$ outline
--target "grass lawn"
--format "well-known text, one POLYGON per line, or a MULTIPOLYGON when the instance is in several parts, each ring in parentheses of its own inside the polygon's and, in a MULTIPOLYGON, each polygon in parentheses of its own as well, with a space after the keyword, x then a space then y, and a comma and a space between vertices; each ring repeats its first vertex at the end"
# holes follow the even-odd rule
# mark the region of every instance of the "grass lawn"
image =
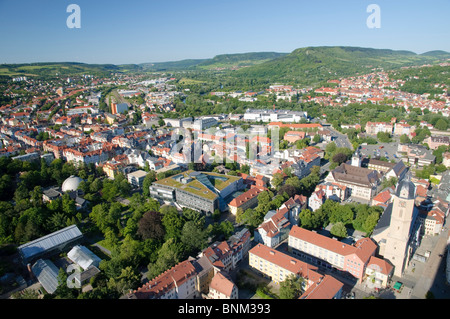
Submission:
POLYGON ((183 79, 180 79, 179 83, 182 84, 204 84, 205 82, 203 81, 191 79, 185 78, 181 78, 183 79))

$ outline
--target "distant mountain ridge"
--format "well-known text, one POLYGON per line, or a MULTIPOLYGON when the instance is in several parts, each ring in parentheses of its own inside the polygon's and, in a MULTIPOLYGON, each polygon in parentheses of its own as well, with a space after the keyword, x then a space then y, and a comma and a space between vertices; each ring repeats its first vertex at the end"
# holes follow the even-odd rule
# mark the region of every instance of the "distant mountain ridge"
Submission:
POLYGON ((380 67, 386 70, 407 66, 435 63, 443 60, 450 59, 450 53, 442 50, 436 50, 418 54, 410 51, 342 46, 301 47, 290 53, 264 52, 257 52, 226 54, 221 54, 209 59, 188 59, 177 61, 150 63, 116 65, 112 64, 91 64, 71 62, 13 64, 0 64, 0 75, 13 76, 23 75, 36 76, 47 76, 78 74, 107 75, 112 73, 149 72, 204 71, 218 69, 230 69, 248 66, 231 72, 230 76, 236 78, 263 79, 269 82, 281 81, 307 84, 344 76, 352 76, 362 72, 367 72, 380 67))
POLYGON ((209 59, 187 59, 179 61, 148 63, 139 64, 144 70, 165 71, 174 71, 202 69, 207 70, 217 68, 229 68, 237 66, 247 66, 262 63, 288 54, 287 53, 267 52, 251 52, 247 53, 221 54, 209 59))

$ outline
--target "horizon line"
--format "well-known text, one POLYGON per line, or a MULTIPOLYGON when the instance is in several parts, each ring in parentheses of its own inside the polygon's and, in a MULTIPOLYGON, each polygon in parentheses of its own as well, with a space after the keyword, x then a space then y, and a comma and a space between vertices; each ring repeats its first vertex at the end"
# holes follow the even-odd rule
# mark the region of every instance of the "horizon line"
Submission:
POLYGON ((182 58, 175 60, 154 61, 148 62, 130 63, 115 63, 93 62, 66 61, 60 60, 62 61, 46 61, 24 62, 0 62, 0 65, 5 65, 12 64, 10 65, 33 64, 58 63, 73 63, 78 64, 97 65, 112 65, 116 66, 127 65, 155 64, 160 63, 168 63, 185 61, 190 60, 207 60, 212 59, 218 56, 225 55, 236 55, 240 54, 261 53, 273 53, 284 54, 288 55, 299 49, 312 48, 330 48, 335 47, 358 48, 380 50, 388 50, 396 52, 404 51, 413 53, 417 55, 422 55, 426 53, 432 52, 439 51, 450 54, 450 52, 444 50, 438 49, 430 50, 419 53, 411 50, 401 49, 378 48, 347 45, 321 45, 319 46, 310 46, 300 47, 295 49, 290 52, 266 51, 268 50, 260 51, 239 52, 233 53, 223 53, 217 54, 212 57, 206 58, 182 58))

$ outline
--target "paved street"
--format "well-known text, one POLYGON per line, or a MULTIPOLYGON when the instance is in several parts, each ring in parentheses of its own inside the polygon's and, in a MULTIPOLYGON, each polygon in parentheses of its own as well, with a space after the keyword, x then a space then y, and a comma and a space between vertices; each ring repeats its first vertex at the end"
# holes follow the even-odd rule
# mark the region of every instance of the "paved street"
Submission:
POLYGON ((333 140, 338 148, 343 147, 350 148, 348 149, 353 149, 353 147, 350 142, 346 134, 343 134, 331 128, 331 126, 326 128, 331 131, 331 134, 333 138, 333 140))
POLYGON ((450 287, 446 283, 445 273, 446 261, 446 251, 448 236, 448 226, 445 226, 444 232, 437 236, 425 236, 417 252, 419 255, 424 255, 426 251, 432 252, 426 262, 420 262, 416 260, 412 260, 405 272, 404 278, 402 278, 407 286, 412 289, 411 294, 411 299, 423 299, 428 291, 432 292, 435 298, 440 299, 450 299, 450 287))

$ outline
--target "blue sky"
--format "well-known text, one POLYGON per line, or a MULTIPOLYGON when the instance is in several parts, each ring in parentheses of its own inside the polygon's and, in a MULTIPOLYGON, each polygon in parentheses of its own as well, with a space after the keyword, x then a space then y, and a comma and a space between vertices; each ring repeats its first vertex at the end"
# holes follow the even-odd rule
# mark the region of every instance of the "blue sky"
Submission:
POLYGON ((421 53, 432 50, 444 50, 450 52, 450 18, 450 0, 345 0, 341 1, 323 0, 310 1, 298 0, 168 0, 130 0, 126 1, 82 0, 0 0, 0 63, 55 62, 111 63, 117 64, 171 61, 193 58, 210 58, 218 54, 268 51, 290 52, 299 47, 343 45, 411 51, 421 53), (65 23, 69 15, 66 11, 67 6, 73 3, 81 7, 81 29, 69 29, 65 23), (365 23, 370 14, 365 11, 371 3, 379 5, 381 12, 381 29, 369 29, 365 23))

